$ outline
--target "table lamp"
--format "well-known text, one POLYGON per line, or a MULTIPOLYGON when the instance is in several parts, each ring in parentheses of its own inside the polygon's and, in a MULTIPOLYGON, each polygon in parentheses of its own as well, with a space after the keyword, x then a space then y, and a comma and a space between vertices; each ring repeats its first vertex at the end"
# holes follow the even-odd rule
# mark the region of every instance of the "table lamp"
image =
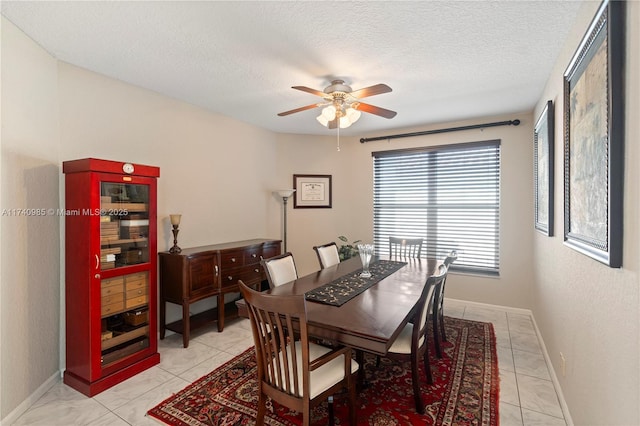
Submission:
POLYGON ((177 245, 177 236, 179 232, 178 228, 181 220, 181 214, 171 214, 170 216, 170 220, 172 227, 172 231, 174 239, 173 243, 173 247, 168 251, 171 253, 179 253, 181 252, 181 248, 177 245))

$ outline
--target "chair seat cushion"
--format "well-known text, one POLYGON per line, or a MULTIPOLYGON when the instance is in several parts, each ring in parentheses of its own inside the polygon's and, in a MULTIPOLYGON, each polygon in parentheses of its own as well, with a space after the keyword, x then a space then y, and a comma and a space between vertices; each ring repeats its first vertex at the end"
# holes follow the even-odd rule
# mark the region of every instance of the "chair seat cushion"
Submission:
MULTIPOLYGON (((340 381, 344 379, 344 355, 341 355, 315 370, 310 372, 310 399, 312 399, 340 381)), ((309 350, 310 362, 331 351, 332 349, 319 345, 313 343, 309 343, 309 350)), ((295 345, 300 390, 302 390, 302 349, 301 342, 296 342, 295 345)), ((359 367, 357 361, 351 360, 351 373, 355 373, 359 367)), ((291 378, 292 390, 293 388, 293 378, 291 378)), ((302 397, 302 393, 297 396, 302 397)))
MULTIPOLYGON (((413 329, 413 324, 408 323, 403 329, 391 346, 388 351, 390 353, 407 354, 411 354, 411 345, 413 329)), ((424 337, 423 336, 419 341, 419 347, 423 345, 424 337)))

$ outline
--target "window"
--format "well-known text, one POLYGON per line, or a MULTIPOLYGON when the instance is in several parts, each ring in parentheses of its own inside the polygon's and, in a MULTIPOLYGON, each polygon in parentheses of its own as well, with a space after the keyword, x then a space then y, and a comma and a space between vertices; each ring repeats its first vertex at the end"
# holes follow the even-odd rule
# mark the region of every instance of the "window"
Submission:
POLYGON ((459 271, 499 275, 499 214, 500 140, 489 141, 407 150, 373 152, 374 162, 374 242, 380 254, 389 254, 388 237, 424 238, 422 256, 444 258, 452 250, 458 250, 458 259, 452 268, 459 271))

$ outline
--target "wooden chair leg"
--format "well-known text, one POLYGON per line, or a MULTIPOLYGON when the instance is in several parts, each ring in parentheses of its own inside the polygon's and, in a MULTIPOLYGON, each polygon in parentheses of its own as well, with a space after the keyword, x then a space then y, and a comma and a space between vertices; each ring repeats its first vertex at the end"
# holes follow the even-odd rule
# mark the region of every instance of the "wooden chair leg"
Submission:
POLYGON ((258 407, 256 419, 256 425, 259 426, 263 426, 264 424, 264 420, 266 413, 266 402, 267 398, 266 395, 261 392, 259 396, 258 405, 258 407))
MULTIPOLYGON (((357 422, 357 400, 356 387, 354 381, 354 377, 352 376, 349 382, 349 421, 352 426, 356 426, 357 422)), ((359 367, 362 369, 362 365, 359 367)))
POLYGON ((434 341, 436 352, 437 358, 442 358, 442 350, 440 344, 440 328, 439 311, 434 311, 433 316, 433 333, 434 341))
POLYGON ((444 324, 444 319, 443 308, 442 305, 439 311, 440 315, 439 326, 440 324, 440 334, 443 341, 447 341, 444 324))
POLYGON ((360 365, 357 374, 357 384, 358 390, 362 390, 366 384, 366 372, 364 366, 364 352, 361 350, 356 350, 356 362, 360 365))
POLYGON ((433 384, 433 378, 430 366, 430 363, 428 353, 428 349, 425 349, 425 351, 423 357, 423 362, 425 366, 425 373, 428 384, 433 384))
POLYGON ((418 370, 418 358, 417 353, 414 357, 413 355, 411 360, 412 376, 412 381, 413 389, 416 411, 420 414, 424 414, 425 410, 424 402, 423 402, 420 390, 420 386, 418 370))
POLYGON ((329 416, 328 422, 329 426, 334 426, 335 424, 334 405, 334 401, 333 396, 329 396, 328 399, 328 418, 329 416))

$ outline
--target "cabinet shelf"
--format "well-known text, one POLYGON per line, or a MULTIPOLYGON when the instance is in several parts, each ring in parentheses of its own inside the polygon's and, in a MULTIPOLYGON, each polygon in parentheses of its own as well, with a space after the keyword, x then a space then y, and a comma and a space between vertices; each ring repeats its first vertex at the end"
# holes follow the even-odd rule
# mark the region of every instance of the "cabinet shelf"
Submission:
POLYGON ((101 204, 101 210, 108 212, 111 211, 119 213, 122 209, 130 212, 144 212, 148 211, 148 204, 144 203, 118 202, 105 202, 101 204))
POLYGON ((148 335, 149 327, 148 325, 145 325, 127 332, 125 332, 109 339, 102 341, 101 348, 103 351, 112 348, 121 344, 135 339, 142 336, 148 335))
POLYGON ((101 243, 101 247, 117 245, 128 244, 146 242, 148 242, 148 238, 132 238, 128 239, 118 239, 102 240, 101 243))

